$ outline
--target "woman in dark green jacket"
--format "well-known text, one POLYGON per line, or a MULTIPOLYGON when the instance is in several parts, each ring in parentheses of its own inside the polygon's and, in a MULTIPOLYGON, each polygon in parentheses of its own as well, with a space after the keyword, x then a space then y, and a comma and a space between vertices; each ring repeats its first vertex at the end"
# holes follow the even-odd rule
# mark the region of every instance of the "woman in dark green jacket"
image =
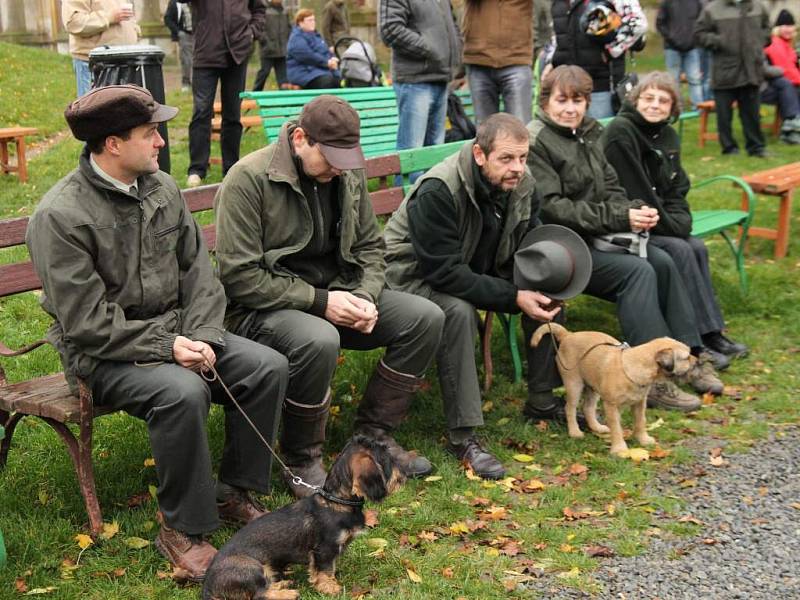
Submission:
MULTIPOLYGON (((540 218, 545 222, 560 224, 571 228, 586 238, 592 252, 593 272, 585 293, 614 302, 624 337, 633 346, 664 336, 675 338, 690 347, 707 368, 694 370, 691 383, 696 391, 721 393, 723 386, 714 373, 695 323, 693 310, 678 270, 668 254, 657 247, 648 247, 646 259, 623 250, 618 252, 602 251, 592 247, 592 239, 599 235, 650 231, 659 221, 659 212, 641 199, 632 199, 619 184, 616 174, 606 159, 600 144, 601 126, 586 113, 591 96, 592 80, 581 67, 562 65, 553 70, 543 79, 537 115, 529 126, 530 147, 528 163, 542 197, 540 218)), ((700 398, 682 392, 673 382, 653 385, 647 401, 650 405, 687 411, 699 408, 700 398)), ((719 355, 720 361, 727 362, 726 356, 719 355)))
POLYGON ((690 186, 689 178, 680 163, 680 138, 670 124, 680 113, 677 91, 670 73, 655 72, 646 76, 630 94, 618 115, 603 133, 601 140, 607 159, 617 172, 620 183, 630 197, 639 198, 658 211, 659 220, 650 233, 650 244, 665 250, 672 258, 680 272, 694 308, 696 322, 705 346, 733 358, 747 355, 747 347, 728 338, 722 333, 725 325, 711 282, 708 253, 702 240, 691 236, 692 220, 690 209, 686 199, 690 186))

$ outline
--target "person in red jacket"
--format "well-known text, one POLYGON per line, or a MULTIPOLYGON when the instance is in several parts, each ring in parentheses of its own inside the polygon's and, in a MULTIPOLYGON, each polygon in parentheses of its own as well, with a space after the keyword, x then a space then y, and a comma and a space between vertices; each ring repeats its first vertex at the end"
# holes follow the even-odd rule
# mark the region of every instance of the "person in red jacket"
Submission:
MULTIPOLYGON (((776 79, 783 85, 775 86, 775 79, 768 81, 769 88, 762 93, 762 99, 766 96, 773 97, 775 103, 780 107, 783 124, 781 128, 781 139, 788 143, 800 143, 800 67, 797 53, 793 45, 796 39, 797 29, 793 15, 786 9, 780 11, 776 20, 770 44, 764 50, 766 56, 772 66, 779 68, 782 72, 782 76, 776 79)), ((764 101, 769 102, 769 98, 764 101)))

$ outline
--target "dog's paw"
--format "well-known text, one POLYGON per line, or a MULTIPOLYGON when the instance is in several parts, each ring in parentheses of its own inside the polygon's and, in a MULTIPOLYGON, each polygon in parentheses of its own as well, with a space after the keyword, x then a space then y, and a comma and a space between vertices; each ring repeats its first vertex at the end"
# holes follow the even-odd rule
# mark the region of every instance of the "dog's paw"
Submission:
POLYGON ((290 589, 276 589, 272 587, 266 592, 266 600, 297 600, 300 596, 298 590, 290 589))
POLYGON ((626 444, 622 443, 624 444, 618 445, 612 445, 610 449, 610 453, 617 456, 624 456, 627 452, 628 448, 626 444))
POLYGON ((656 439, 651 436, 647 434, 643 434, 637 438, 640 444, 645 445, 653 445, 656 443, 656 439))
POLYGON ((579 439, 583 438, 585 434, 579 429, 575 429, 577 430, 572 430, 568 431, 569 436, 573 438, 579 439))
POLYGON ((593 428, 593 431, 597 434, 603 435, 606 434, 610 433, 610 428, 606 425, 599 423, 598 423, 596 427, 593 428))
POLYGON ((323 573, 319 573, 316 581, 314 584, 314 588, 322 594, 331 595, 338 595, 341 591, 341 586, 334 577, 328 575, 323 573))

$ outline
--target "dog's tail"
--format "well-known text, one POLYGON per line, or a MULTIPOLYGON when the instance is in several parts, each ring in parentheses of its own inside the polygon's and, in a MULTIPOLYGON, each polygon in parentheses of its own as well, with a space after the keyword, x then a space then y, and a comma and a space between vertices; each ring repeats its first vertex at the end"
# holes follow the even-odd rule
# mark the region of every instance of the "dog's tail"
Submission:
POLYGON ((532 336, 530 343, 532 347, 537 347, 544 335, 551 334, 555 337, 556 341, 560 342, 563 337, 569 333, 568 329, 557 323, 545 323, 536 330, 532 336))

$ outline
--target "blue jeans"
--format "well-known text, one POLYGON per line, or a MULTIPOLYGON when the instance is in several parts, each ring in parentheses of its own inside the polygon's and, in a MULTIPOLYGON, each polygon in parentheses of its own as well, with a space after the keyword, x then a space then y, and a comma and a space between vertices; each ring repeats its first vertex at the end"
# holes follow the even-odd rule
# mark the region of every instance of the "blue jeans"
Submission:
POLYGON ((704 101, 709 101, 715 99, 711 87, 712 52, 707 49, 700 49, 700 62, 702 77, 702 89, 704 101))
POLYGON ((476 120, 477 124, 500 110, 500 96, 503 101, 503 111, 517 117, 525 124, 531 122, 532 88, 532 72, 529 65, 514 65, 498 69, 471 64, 466 66, 476 120))
POLYGON ((701 51, 698 47, 686 52, 681 52, 677 50, 664 48, 666 68, 674 78, 679 87, 681 72, 685 73, 688 83, 690 100, 693 106, 695 106, 704 100, 703 89, 703 74, 701 70, 701 51))
POLYGON ((80 97, 90 91, 92 82, 91 73, 89 67, 89 62, 75 58, 73 58, 73 69, 75 73, 77 85, 77 97, 80 97))
POLYGON ((445 83, 394 83, 398 109, 398 120, 397 150, 440 144, 444 143, 447 102, 447 92, 445 83))
POLYGON ((612 103, 612 92, 608 91, 603 92, 592 92, 590 105, 587 111, 587 115, 596 119, 602 119, 608 117, 613 117, 614 113, 612 103))

